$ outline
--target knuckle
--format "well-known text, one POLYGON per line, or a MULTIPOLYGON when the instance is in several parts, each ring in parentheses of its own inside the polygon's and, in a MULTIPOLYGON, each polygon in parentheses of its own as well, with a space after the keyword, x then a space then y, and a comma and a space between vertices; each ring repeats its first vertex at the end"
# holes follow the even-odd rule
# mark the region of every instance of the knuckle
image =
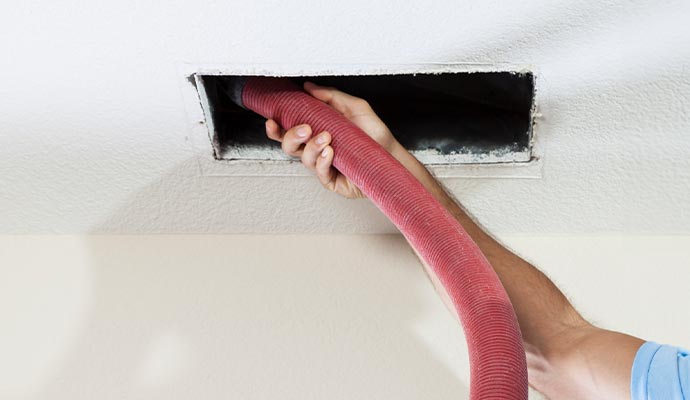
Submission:
POLYGON ((327 179, 324 172, 323 167, 318 160, 315 162, 315 166, 314 170, 317 178, 323 185, 327 179))
POLYGON ((310 140, 310 141, 306 143, 304 147, 303 152, 304 157, 308 158, 314 162, 315 162, 316 159, 315 154, 318 149, 315 147, 317 147, 313 140, 310 140))
POLYGON ((281 144, 282 151, 289 155, 294 156, 295 156, 298 146, 294 141, 295 140, 284 140, 281 144))
POLYGON ((328 173, 328 170, 325 170, 321 164, 317 169, 317 176, 319 180, 323 186, 327 186, 330 183, 331 179, 328 173))
POLYGON ((307 152, 305 151, 300 159, 301 163, 307 168, 311 170, 315 170, 315 162, 311 161, 314 160, 308 156, 307 152))
POLYGON ((357 99, 353 100, 353 106, 359 109, 369 109, 370 107, 369 103, 365 99, 359 98, 355 98, 357 99))

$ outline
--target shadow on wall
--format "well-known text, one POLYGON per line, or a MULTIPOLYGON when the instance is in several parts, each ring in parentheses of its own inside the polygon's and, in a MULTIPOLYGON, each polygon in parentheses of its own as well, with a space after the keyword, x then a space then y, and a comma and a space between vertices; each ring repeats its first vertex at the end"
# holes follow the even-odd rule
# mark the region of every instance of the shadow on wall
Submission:
MULTIPOLYGON (((399 399, 466 398, 469 390, 456 371, 451 371, 415 334, 411 326, 425 314, 424 292, 432 290, 418 262, 400 235, 361 236, 89 236, 86 240, 91 298, 81 331, 40 390, 33 399, 226 399, 312 399, 393 398, 399 399)), ((107 223, 142 212, 123 207, 107 223)), ((465 344, 459 325, 457 348, 447 350, 461 352, 465 344)), ((162 204, 158 215, 164 215, 167 205, 162 204)), ((294 199, 290 203, 304 204, 304 199, 294 199)), ((443 307, 438 300, 432 307, 443 307)))

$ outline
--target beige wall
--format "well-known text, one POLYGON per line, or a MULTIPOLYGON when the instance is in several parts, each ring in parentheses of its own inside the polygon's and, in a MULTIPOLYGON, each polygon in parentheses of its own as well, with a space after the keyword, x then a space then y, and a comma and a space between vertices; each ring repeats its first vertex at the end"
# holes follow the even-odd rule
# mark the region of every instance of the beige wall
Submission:
MULTIPOLYGON (((16 237, 0 237, 0 398, 5 399, 310 399, 433 399, 466 398, 468 379, 467 357, 462 333, 433 291, 413 254, 400 236, 88 236, 16 237)), ((566 292, 585 315, 602 325, 660 341, 690 346, 687 283, 690 279, 690 237, 515 237, 503 238, 522 254, 540 265, 566 292)))

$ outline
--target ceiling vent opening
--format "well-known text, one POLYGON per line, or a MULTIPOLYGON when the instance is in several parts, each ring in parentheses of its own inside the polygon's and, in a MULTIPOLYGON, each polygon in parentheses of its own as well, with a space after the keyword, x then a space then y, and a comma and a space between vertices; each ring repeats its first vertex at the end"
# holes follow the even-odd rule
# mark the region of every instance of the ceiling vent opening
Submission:
MULTIPOLYGON (((535 87, 533 74, 529 72, 460 72, 454 73, 347 76, 306 76, 289 78, 299 85, 306 81, 334 87, 367 100, 374 110, 388 126, 400 143, 426 165, 519 162, 530 162, 535 87)), ((234 77, 219 75, 199 75, 196 81, 204 87, 198 88, 216 160, 287 161, 291 159, 282 152, 279 144, 267 138, 264 129, 264 118, 233 103, 223 90, 224 81, 234 77)))

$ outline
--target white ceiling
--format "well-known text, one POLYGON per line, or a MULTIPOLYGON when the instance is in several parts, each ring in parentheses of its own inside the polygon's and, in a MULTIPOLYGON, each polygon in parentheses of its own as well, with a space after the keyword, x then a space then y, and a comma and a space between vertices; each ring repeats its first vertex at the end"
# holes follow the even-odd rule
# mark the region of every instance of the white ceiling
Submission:
POLYGON ((330 232, 353 233, 394 231, 392 225, 366 201, 348 201, 323 191, 311 177, 256 177, 206 176, 202 171, 211 154, 189 143, 197 139, 181 90, 188 66, 212 65, 280 72, 314 69, 324 74, 343 64, 375 72, 379 65, 438 62, 508 64, 529 67, 537 72, 539 109, 543 116, 535 130, 543 155, 537 179, 445 179, 445 183, 489 228, 501 233, 690 233, 690 27, 690 3, 684 0, 664 1, 450 1, 408 4, 391 0, 335 2, 207 1, 180 0, 157 5, 139 1, 93 2, 44 1, 16 3, 0 15, 0 70, 4 74, 0 107, 0 233, 43 232, 330 232))

